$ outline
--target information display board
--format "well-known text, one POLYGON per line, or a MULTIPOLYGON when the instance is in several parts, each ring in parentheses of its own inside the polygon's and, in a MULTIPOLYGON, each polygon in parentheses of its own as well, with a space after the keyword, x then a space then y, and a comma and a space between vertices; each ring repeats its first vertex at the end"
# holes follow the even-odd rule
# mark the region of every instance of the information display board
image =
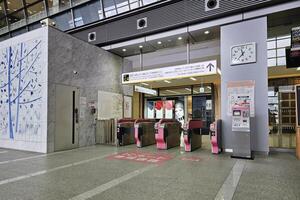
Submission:
POLYGON ((247 80, 249 81, 238 81, 228 82, 227 87, 227 93, 228 99, 227 112, 228 116, 232 116, 232 107, 235 105, 240 105, 244 103, 246 103, 250 105, 250 116, 253 117, 255 116, 254 90, 255 82, 251 80, 247 80))

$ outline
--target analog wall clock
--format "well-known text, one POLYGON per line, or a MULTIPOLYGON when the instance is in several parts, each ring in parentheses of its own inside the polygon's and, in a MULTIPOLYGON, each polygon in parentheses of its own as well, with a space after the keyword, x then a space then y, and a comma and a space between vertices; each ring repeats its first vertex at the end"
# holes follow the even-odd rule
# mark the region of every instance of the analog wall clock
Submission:
POLYGON ((254 42, 250 43, 249 43, 232 46, 230 51, 231 65, 237 65, 242 64, 255 63, 256 61, 256 43, 254 42))

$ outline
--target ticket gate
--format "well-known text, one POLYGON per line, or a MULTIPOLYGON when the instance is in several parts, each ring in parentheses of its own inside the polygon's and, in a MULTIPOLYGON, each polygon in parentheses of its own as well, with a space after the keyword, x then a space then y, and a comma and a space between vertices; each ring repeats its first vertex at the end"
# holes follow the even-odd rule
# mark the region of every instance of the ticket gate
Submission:
POLYGON ((137 120, 133 119, 119 119, 117 123, 117 133, 118 145, 123 146, 133 144, 135 143, 134 132, 134 122, 137 120))
POLYGON ((182 124, 178 121, 174 119, 162 119, 157 123, 155 125, 155 137, 156 141, 157 149, 168 149, 180 145, 181 125, 182 124))
POLYGON ((210 134, 211 146, 211 150, 213 154, 218 154, 222 151, 221 140, 221 130, 222 122, 220 119, 215 122, 213 122, 210 126, 210 134))
POLYGON ((154 119, 140 119, 136 120, 134 125, 135 131, 135 139, 137 147, 142 147, 150 145, 155 144, 155 126, 156 120, 154 119))
POLYGON ((193 120, 189 120, 184 126, 184 136, 185 150, 186 152, 190 152, 198 148, 201 148, 202 144, 202 129, 204 125, 204 123, 202 120, 192 119, 193 120))

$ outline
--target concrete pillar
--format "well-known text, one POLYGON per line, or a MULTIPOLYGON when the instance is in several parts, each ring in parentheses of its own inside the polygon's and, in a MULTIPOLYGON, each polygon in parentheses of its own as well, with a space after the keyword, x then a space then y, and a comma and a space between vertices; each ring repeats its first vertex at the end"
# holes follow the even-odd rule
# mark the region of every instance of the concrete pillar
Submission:
POLYGON ((266 16, 261 18, 255 19, 233 24, 227 25, 221 27, 221 68, 222 72, 221 79, 221 117, 223 121, 223 134, 222 136, 223 148, 228 149, 233 149, 233 144, 234 134, 232 133, 231 122, 232 118, 227 113, 228 104, 227 89, 227 82, 232 81, 255 80, 255 118, 251 126, 251 147, 252 151, 258 151, 268 153, 269 151, 268 139, 269 135, 268 120, 268 82, 267 59, 267 20, 266 16), (257 50, 257 59, 256 63, 236 65, 232 66, 231 63, 230 52, 231 46, 248 43, 255 42, 257 50))

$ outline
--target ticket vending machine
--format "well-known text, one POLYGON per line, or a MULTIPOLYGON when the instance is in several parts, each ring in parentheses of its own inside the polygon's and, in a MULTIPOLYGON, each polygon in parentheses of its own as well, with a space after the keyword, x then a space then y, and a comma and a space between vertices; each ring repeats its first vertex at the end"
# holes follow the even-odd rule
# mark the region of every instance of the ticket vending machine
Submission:
POLYGON ((222 133, 221 132, 222 121, 220 119, 215 122, 213 122, 210 126, 210 134, 211 146, 211 150, 213 154, 217 154, 221 153, 222 149, 221 138, 222 133))
POLYGON ((230 157, 236 158, 240 158, 253 159, 252 155, 251 146, 251 142, 250 135, 251 137, 250 122, 250 106, 247 102, 242 104, 237 104, 232 107, 232 121, 233 143, 233 155, 230 157))

